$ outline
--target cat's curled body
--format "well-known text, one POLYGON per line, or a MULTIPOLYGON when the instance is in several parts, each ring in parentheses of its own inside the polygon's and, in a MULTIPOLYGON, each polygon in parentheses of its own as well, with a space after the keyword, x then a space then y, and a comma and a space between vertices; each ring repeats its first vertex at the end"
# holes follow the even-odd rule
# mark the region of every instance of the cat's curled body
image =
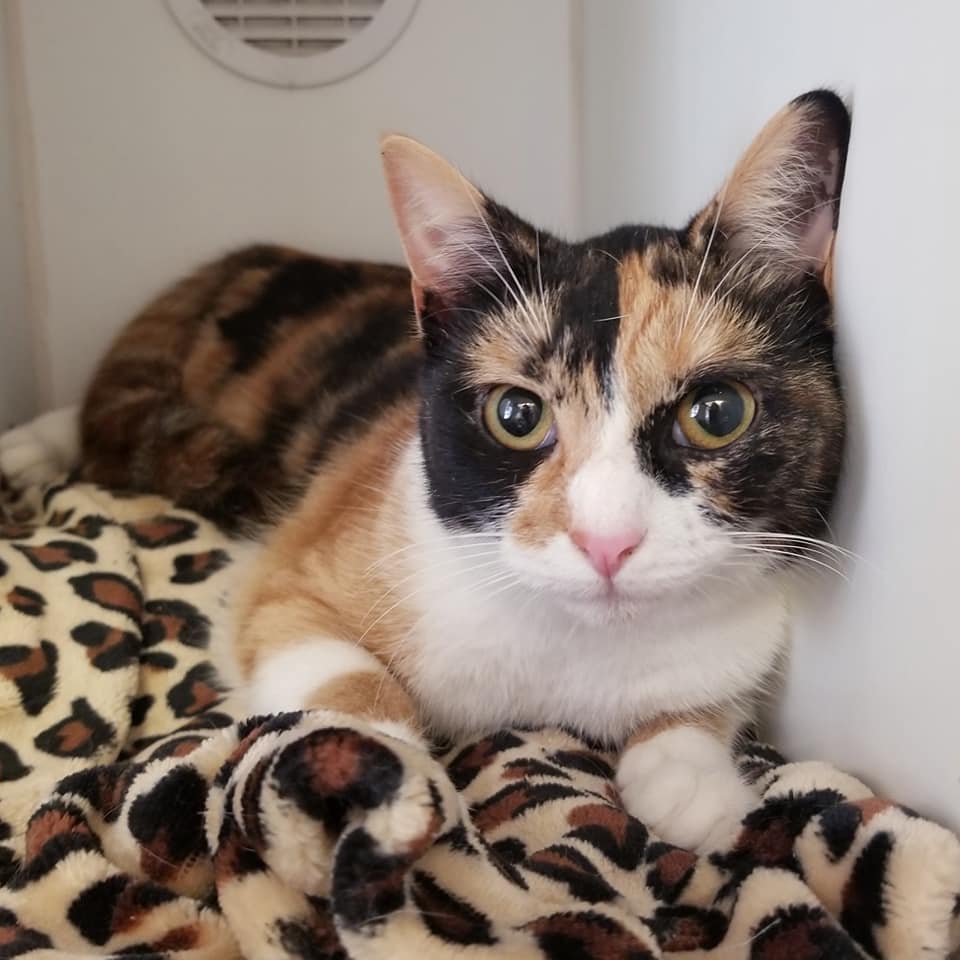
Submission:
POLYGON ((478 191, 440 158, 403 137, 383 141, 387 179, 413 278, 400 268, 332 261, 273 247, 248 248, 205 267, 156 301, 120 336, 94 379, 83 412, 83 476, 101 483, 162 491, 263 542, 240 613, 235 655, 257 711, 326 707, 362 715, 396 735, 457 737, 513 725, 564 725, 623 749, 618 776, 628 808, 676 843, 709 848, 722 840, 751 799, 728 758, 731 738, 784 652, 785 626, 779 578, 822 532, 842 457, 843 407, 834 360, 828 272, 848 129, 847 111, 833 94, 818 92, 792 102, 765 127, 715 199, 682 231, 630 226, 572 245, 535 230, 478 191))

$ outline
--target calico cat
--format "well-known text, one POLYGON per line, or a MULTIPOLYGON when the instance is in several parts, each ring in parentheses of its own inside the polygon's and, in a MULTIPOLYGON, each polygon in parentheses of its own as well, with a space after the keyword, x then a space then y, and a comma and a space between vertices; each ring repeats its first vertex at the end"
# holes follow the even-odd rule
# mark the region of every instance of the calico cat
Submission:
POLYGON ((391 135, 381 143, 386 179, 410 269, 333 260, 266 245, 242 250, 204 267, 155 301, 119 336, 95 377, 82 412, 83 478, 107 485, 162 492, 263 543, 240 613, 235 652, 256 712, 325 707, 362 715, 386 731, 419 744, 423 736, 460 737, 515 725, 563 725, 622 749, 617 778, 628 809, 674 843, 706 850, 723 842, 753 799, 729 759, 731 740, 785 651, 782 578, 796 563, 824 556, 821 541, 841 462, 845 414, 834 356, 829 269, 849 128, 848 112, 834 94, 817 90, 793 101, 764 128, 718 194, 683 230, 629 225, 576 244, 540 232, 478 190, 445 161, 415 141, 391 135))

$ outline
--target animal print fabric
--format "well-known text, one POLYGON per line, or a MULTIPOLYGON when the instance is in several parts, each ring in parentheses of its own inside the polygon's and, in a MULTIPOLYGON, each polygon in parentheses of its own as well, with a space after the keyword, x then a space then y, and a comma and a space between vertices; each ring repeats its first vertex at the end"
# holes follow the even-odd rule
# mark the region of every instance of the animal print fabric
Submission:
POLYGON ((821 763, 788 763, 768 747, 749 743, 739 759, 763 796, 732 848, 705 860, 659 841, 619 806, 609 758, 562 731, 506 731, 433 757, 340 714, 321 713, 241 718, 209 662, 209 641, 225 606, 234 544, 208 523, 155 498, 124 499, 84 484, 48 490, 37 522, 8 522, 0 530, 0 959, 17 957, 292 958, 509 958, 513 960, 645 960, 659 957, 776 960, 945 957, 960 943, 960 842, 950 832, 870 792, 861 782, 821 763))

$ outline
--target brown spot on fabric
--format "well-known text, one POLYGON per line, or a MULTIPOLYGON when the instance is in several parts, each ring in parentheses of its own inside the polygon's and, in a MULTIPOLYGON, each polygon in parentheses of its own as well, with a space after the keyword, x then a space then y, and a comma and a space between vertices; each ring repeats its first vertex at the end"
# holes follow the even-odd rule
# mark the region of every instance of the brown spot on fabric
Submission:
POLYGON ((31 861, 41 853, 48 842, 64 834, 81 833, 93 835, 85 820, 75 812, 61 807, 52 807, 41 811, 30 820, 27 830, 25 842, 25 854, 27 861, 31 861))
POLYGON ((861 814, 861 821, 862 825, 869 824, 872 819, 879 814, 896 806, 892 801, 879 797, 871 797, 857 801, 853 801, 851 805, 860 810, 861 814))
POLYGON ((25 615, 35 617, 43 615, 46 605, 46 600, 41 594, 29 588, 21 586, 16 586, 7 594, 6 599, 12 608, 25 615))
POLYGON ((472 818, 475 825, 481 832, 488 833, 528 812, 553 801, 580 796, 577 789, 562 783, 552 782, 529 782, 521 781, 510 785, 475 806, 472 812, 472 818))
POLYGON ((194 521, 174 516, 159 516, 126 524, 125 528, 131 537, 139 546, 152 549, 170 546, 184 542, 196 537, 198 526, 194 521))
POLYGON ((116 745, 116 730, 113 725, 98 714, 84 697, 73 699, 71 706, 71 714, 66 718, 54 724, 35 737, 34 744, 39 750, 57 756, 93 757, 103 749, 116 745))
POLYGON ((10 680, 14 681, 39 674, 48 668, 48 659, 43 649, 39 647, 28 647, 17 645, 11 645, 4 648, 0 654, 0 674, 10 680))
POLYGON ((455 787, 462 792, 482 771, 495 762, 501 753, 523 746, 524 740, 518 735, 509 731, 503 731, 460 750, 447 764, 447 772, 455 787))
POLYGON ((41 546, 31 546, 15 544, 14 548, 27 558, 36 569, 42 572, 51 572, 59 570, 78 562, 84 562, 89 563, 95 561, 97 556, 94 550, 85 544, 72 541, 53 541, 41 546))
POLYGON ((223 686, 212 664, 205 662, 196 665, 189 670, 182 680, 172 686, 167 693, 166 701, 177 718, 200 716, 223 700, 223 686))
POLYGON ((201 583, 230 564, 230 555, 222 549, 214 549, 195 554, 183 554, 174 558, 174 575, 170 578, 172 583, 185 584, 201 583))
POLYGON ((572 957, 595 958, 606 960, 654 960, 654 954, 632 934, 611 918, 605 915, 588 911, 559 913, 537 919, 523 928, 535 936, 538 944, 546 956, 559 958, 572 957))
POLYGON ((69 582, 76 593, 81 597, 111 610, 123 613, 138 621, 142 611, 142 597, 139 589, 133 582, 120 575, 108 573, 95 573, 71 578, 69 582))
MULTIPOLYGON (((662 907, 657 909, 652 925, 656 931, 659 944, 665 953, 699 950, 712 950, 720 945, 727 930, 728 922, 727 918, 722 912, 688 905, 662 907)), ((792 955, 786 954, 784 960, 788 957, 792 960, 792 955)))
POLYGON ((199 924, 185 924, 169 931, 161 938, 150 945, 152 950, 158 953, 188 951, 200 945, 202 941, 202 930, 199 924))

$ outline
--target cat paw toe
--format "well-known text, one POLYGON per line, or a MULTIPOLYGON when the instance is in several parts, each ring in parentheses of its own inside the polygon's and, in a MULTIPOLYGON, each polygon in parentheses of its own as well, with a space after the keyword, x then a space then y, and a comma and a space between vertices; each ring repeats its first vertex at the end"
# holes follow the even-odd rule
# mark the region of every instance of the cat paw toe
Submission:
POLYGON ((648 741, 629 748, 621 760, 616 780, 626 809, 662 839, 674 845, 704 853, 728 847, 735 838, 743 818, 757 803, 756 793, 741 780, 724 746, 708 732, 692 728, 683 728, 664 732, 648 741))

